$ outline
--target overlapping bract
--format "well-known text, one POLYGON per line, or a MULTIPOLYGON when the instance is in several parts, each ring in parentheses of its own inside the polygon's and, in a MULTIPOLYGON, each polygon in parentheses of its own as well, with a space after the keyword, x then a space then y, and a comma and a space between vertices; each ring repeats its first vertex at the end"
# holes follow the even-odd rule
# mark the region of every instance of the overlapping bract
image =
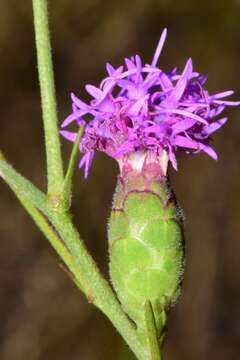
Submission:
MULTIPOLYGON (((157 161, 165 149, 174 168, 177 169, 177 162, 175 156, 177 149, 183 149, 189 152, 204 151, 214 159, 218 156, 209 144, 211 134, 227 122, 227 117, 216 119, 226 106, 238 106, 240 102, 222 100, 227 96, 232 95, 234 91, 226 91, 211 95, 204 87, 207 77, 193 71, 192 60, 188 59, 183 71, 180 75, 175 67, 170 73, 165 72, 156 66, 165 41, 167 32, 165 28, 162 34, 151 64, 143 64, 139 55, 125 59, 125 64, 115 69, 111 64, 106 65, 108 76, 103 80, 98 88, 92 85, 86 85, 86 90, 94 99, 88 104, 71 94, 73 113, 64 120, 62 129, 74 121, 80 126, 86 126, 80 144, 80 151, 84 154, 80 162, 80 167, 85 167, 85 177, 87 177, 95 151, 102 151, 116 159, 125 158, 131 153, 141 151, 151 152, 157 161), (91 119, 85 121, 86 116, 91 119)), ((70 141, 75 141, 77 134, 73 132, 62 130, 61 134, 70 141)))

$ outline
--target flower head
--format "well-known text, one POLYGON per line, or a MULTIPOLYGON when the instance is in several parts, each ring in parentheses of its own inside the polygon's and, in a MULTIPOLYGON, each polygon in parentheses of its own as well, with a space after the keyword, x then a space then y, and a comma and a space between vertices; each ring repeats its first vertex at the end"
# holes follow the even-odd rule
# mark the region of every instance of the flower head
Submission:
MULTIPOLYGON (((240 102, 224 100, 225 97, 232 95, 234 91, 226 91, 211 95, 204 87, 207 77, 194 72, 191 57, 187 61, 182 73, 178 73, 176 67, 170 72, 165 72, 156 66, 166 38, 166 28, 162 33, 151 64, 143 64, 139 55, 125 59, 125 64, 117 68, 109 64, 106 65, 107 77, 102 80, 99 87, 91 85, 86 85, 86 90, 93 98, 88 105, 71 93, 73 113, 62 122, 62 129, 74 121, 80 126, 84 126, 84 131, 80 144, 80 151, 84 154, 80 162, 80 167, 85 167, 85 177, 87 177, 96 149, 101 151, 118 160, 121 168, 132 159, 134 164, 141 167, 147 161, 161 164, 165 173, 168 159, 176 170, 177 164, 175 154, 178 149, 182 149, 188 152, 196 152, 203 151, 216 160, 218 155, 210 146, 210 135, 226 123, 227 119, 218 117, 227 106, 238 106, 240 102), (86 115, 90 120, 86 120, 86 115)), ((77 133, 62 130, 61 134, 70 141, 75 141, 77 133)))

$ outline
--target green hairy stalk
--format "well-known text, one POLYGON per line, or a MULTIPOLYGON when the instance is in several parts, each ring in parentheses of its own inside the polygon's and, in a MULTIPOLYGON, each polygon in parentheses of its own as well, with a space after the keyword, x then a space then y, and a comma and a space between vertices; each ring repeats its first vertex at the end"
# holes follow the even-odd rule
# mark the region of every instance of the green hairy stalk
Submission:
POLYGON ((166 324, 166 317, 170 308, 176 301, 179 295, 183 271, 184 254, 183 247, 182 221, 173 196, 165 179, 160 177, 153 172, 149 171, 145 174, 132 171, 123 177, 119 177, 113 203, 108 232, 109 238, 110 264, 110 271, 112 282, 125 311, 136 324, 142 342, 146 342, 148 330, 145 323, 145 315, 144 308, 147 301, 151 303, 157 330, 157 336, 160 342, 163 337, 166 324))

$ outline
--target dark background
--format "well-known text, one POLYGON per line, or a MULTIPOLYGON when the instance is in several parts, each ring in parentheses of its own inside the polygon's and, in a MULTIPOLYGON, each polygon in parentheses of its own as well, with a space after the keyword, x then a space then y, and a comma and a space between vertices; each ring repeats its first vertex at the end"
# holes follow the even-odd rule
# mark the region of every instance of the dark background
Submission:
MULTIPOLYGON (((223 1, 123 0, 118 2, 110 0, 51 0, 50 6, 52 38, 60 121, 71 112, 69 93, 73 91, 84 98, 84 83, 98 83, 104 73, 104 64, 109 61, 116 65, 121 63, 124 56, 140 53, 146 61, 150 60, 163 27, 168 26, 169 35, 160 63, 163 68, 170 69, 176 65, 181 69, 189 55, 193 58, 196 70, 209 75, 208 87, 212 92, 232 89, 236 90, 236 99, 240 99, 239 73, 240 69, 240 0, 227 0, 223 1)), ((240 194, 239 190, 240 174, 240 109, 231 109, 226 111, 230 121, 214 138, 214 146, 220 157, 216 163, 204 154, 193 156, 178 154, 179 172, 170 171, 172 184, 186 215, 185 227, 187 260, 182 296, 178 304, 171 312, 169 323, 169 335, 165 349, 165 360, 239 359, 240 329, 240 263, 239 259, 240 247, 239 237, 240 229, 240 194)), ((1 182, 0 191, 0 360, 73 360, 134 359, 106 318, 86 301, 59 265, 60 261, 48 243, 36 228, 7 187, 1 182)), ((0 145, 10 162, 42 189, 46 188, 44 144, 37 75, 31 5, 31 1, 0 0, 0 145)), ((116 180, 117 166, 114 161, 101 154, 96 157, 89 179, 85 181, 80 170, 76 177, 73 206, 74 220, 94 257, 103 271, 107 274, 106 220, 110 211, 111 199, 116 180)), ((63 149, 65 160, 70 155, 71 145, 63 140, 63 149)))

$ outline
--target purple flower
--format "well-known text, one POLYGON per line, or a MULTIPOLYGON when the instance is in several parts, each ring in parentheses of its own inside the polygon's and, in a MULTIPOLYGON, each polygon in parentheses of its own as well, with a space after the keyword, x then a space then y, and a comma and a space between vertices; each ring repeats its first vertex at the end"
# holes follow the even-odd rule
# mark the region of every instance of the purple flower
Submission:
MULTIPOLYGON (((74 121, 80 126, 85 126, 84 131, 80 144, 80 151, 84 154, 80 162, 80 166, 85 168, 85 177, 87 177, 93 158, 95 150, 101 151, 118 160, 121 170, 124 165, 134 164, 136 168, 141 169, 145 162, 161 164, 162 170, 166 172, 168 160, 172 163, 173 167, 177 169, 175 154, 178 149, 182 149, 188 152, 196 152, 203 151, 216 160, 218 156, 210 146, 210 135, 226 123, 227 117, 215 119, 228 106, 239 106, 240 102, 228 101, 223 99, 233 94, 233 91, 227 91, 211 95, 204 87, 207 77, 194 72, 191 57, 186 63, 184 70, 179 74, 175 68, 169 74, 156 66, 161 53, 168 31, 164 29, 161 36, 151 64, 143 64, 139 55, 125 59, 125 64, 115 69, 112 65, 106 64, 107 77, 101 82, 99 88, 92 85, 86 85, 86 90, 93 98, 88 105, 72 94, 72 114, 68 116, 62 124, 62 129, 74 121), (91 119, 86 121, 85 116, 91 119)), ((61 134, 69 140, 74 142, 76 138, 76 133, 62 130, 61 134)))

